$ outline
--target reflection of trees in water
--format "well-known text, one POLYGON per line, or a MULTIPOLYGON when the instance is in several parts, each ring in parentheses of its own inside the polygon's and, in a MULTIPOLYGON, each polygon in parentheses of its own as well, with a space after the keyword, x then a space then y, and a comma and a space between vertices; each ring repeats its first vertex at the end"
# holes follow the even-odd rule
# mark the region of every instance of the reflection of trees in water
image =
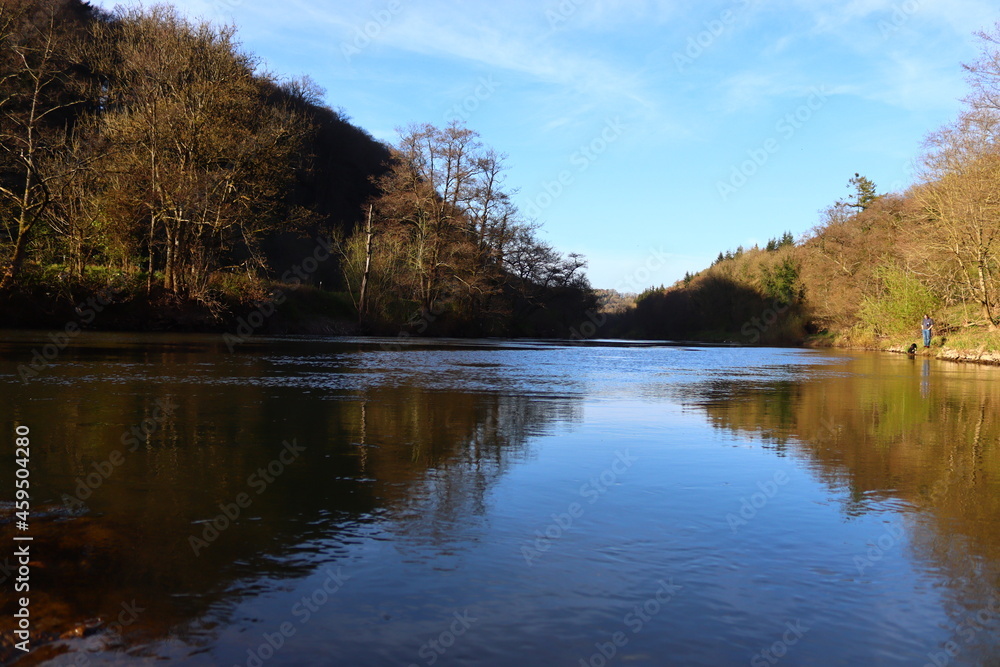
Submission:
MULTIPOLYGON (((34 579, 40 593, 33 596, 33 612, 53 620, 42 629, 47 641, 94 617, 102 617, 105 628, 119 613, 122 602, 134 600, 147 611, 122 633, 129 646, 178 634, 195 644, 211 640, 214 626, 223 625, 242 596, 263 592, 266 580, 305 576, 350 554, 350 543, 380 530, 404 531, 432 545, 447 543, 450 529, 471 516, 484 514, 488 489, 511 465, 530 456, 530 438, 548 431, 558 422, 580 420, 578 399, 538 399, 516 394, 431 392, 415 385, 371 386, 363 390, 320 390, 256 381, 275 371, 255 359, 230 358, 208 365, 202 349, 154 353, 136 351, 128 365, 96 367, 70 366, 20 392, 0 392, 0 410, 33 426, 33 485, 53 516, 36 520, 33 531, 41 562, 34 579), (106 461, 118 449, 126 460, 85 499, 86 508, 77 515, 62 511, 62 498, 76 493, 77 479, 94 472, 92 463, 106 461), (248 493, 253 503, 196 556, 188 541, 221 513, 220 503, 231 505, 240 493, 248 493), (174 415, 160 424, 133 454, 121 444, 121 435, 148 416, 162 398, 178 404, 174 415), (286 440, 294 439, 307 450, 259 494, 247 479, 276 459, 286 440), (247 382, 233 381, 233 373, 245 373, 247 382), (175 376, 165 380, 155 374, 166 370, 175 376)), ((12 601, 4 599, 1 632, 7 637, 12 601)), ((4 539, 10 526, 0 526, 0 539, 4 539)))
MULTIPOLYGON (((409 453, 418 466, 378 467, 374 476, 383 484, 390 484, 397 470, 416 471, 418 479, 406 486, 403 494, 394 494, 388 498, 389 516, 394 522, 393 530, 423 543, 442 546, 455 538, 455 526, 469 527, 471 517, 484 517, 488 511, 486 498, 492 484, 517 462, 527 460, 531 455, 529 444, 532 437, 542 435, 556 423, 578 422, 581 418, 579 401, 572 399, 541 399, 509 395, 442 395, 424 393, 416 399, 428 402, 427 411, 441 411, 446 404, 458 406, 458 411, 443 423, 440 430, 421 428, 419 422, 410 423, 396 442, 405 443, 400 453, 409 453), (455 421, 470 420, 463 426, 455 421)), ((369 402, 368 415, 374 412, 369 402)))
POLYGON ((772 383, 741 380, 714 379, 707 382, 680 386, 677 392, 677 400, 686 405, 693 403, 702 408, 710 423, 716 428, 734 430, 759 439, 771 448, 783 455, 794 435, 793 427, 796 421, 795 407, 799 397, 799 383, 787 381, 776 381, 772 383))
MULTIPOLYGON (((759 440, 781 452, 789 451, 810 461, 812 469, 826 484, 849 491, 848 514, 868 512, 880 501, 902 501, 917 512, 907 536, 918 560, 930 562, 945 577, 951 593, 945 603, 955 624, 986 607, 992 599, 1000 597, 1000 370, 958 366, 935 363, 929 373, 909 360, 873 355, 858 358, 851 367, 852 373, 801 380, 790 387, 785 383, 718 383, 688 389, 684 400, 701 408, 714 426, 759 440)), ((967 645, 967 658, 973 650, 996 651, 997 618, 994 613, 992 631, 975 632, 967 645)))

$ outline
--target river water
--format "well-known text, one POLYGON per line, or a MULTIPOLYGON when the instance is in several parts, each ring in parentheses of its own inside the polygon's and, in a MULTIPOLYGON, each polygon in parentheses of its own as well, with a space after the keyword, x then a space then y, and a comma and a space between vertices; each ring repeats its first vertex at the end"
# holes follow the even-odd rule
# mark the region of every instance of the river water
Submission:
POLYGON ((5 333, 0 340, 0 604, 0 657, 24 664, 80 665, 179 662, 195 665, 829 665, 1000 665, 1000 369, 886 355, 782 349, 492 341, 256 338, 231 349, 217 336, 81 334, 59 351, 43 333, 5 333), (14 535, 31 535, 31 654, 14 649, 14 535), (30 429, 31 518, 28 532, 18 531, 13 515, 15 426, 30 429))

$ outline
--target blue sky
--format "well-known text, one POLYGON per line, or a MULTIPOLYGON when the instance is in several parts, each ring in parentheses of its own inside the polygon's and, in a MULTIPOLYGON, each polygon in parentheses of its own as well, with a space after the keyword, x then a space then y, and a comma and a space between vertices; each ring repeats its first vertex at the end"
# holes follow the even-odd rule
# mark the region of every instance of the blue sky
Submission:
POLYGON ((881 191, 900 191, 911 183, 924 136, 955 117, 966 89, 961 63, 973 60, 980 49, 973 32, 991 28, 1000 18, 997 3, 981 0, 735 0, 727 2, 632 0, 501 0, 350 0, 176 0, 172 4, 193 16, 237 25, 244 48, 262 59, 264 68, 284 77, 308 75, 327 90, 326 101, 382 141, 395 142, 396 129, 424 121, 441 126, 458 117, 508 158, 508 181, 522 210, 543 224, 541 236, 561 251, 584 253, 592 285, 630 291, 674 281, 709 264, 720 251, 765 242, 789 229, 798 238, 818 223, 821 210, 849 193, 846 182, 856 171, 874 180, 881 191))

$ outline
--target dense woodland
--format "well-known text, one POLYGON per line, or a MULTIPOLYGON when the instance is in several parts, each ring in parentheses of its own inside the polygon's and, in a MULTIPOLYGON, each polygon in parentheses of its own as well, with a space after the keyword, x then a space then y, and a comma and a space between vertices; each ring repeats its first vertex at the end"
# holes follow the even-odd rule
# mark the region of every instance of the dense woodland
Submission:
POLYGON ((99 328, 228 330, 256 311, 254 330, 426 334, 629 337, 716 340, 757 344, 798 342, 811 335, 837 343, 882 345, 914 337, 921 314, 931 311, 944 338, 1000 346, 995 330, 1000 321, 1000 143, 1000 31, 981 34, 981 58, 966 66, 970 90, 959 118, 927 137, 918 182, 903 193, 883 193, 860 172, 848 180, 849 196, 829 206, 811 232, 796 240, 789 232, 764 246, 723 252, 711 266, 669 288, 651 289, 631 301, 611 292, 590 290, 580 255, 560 253, 537 238, 535 224, 519 213, 505 184, 505 158, 464 125, 404 127, 395 145, 383 145, 322 101, 325 93, 307 78, 280 81, 240 48, 234 28, 190 20, 167 5, 103 12, 79 0, 0 0, 0 316, 5 326, 58 326, 78 318, 85 299, 97 293, 107 303, 100 320, 82 324, 99 328))
POLYGON ((534 226, 519 215, 504 187, 505 159, 462 125, 407 127, 394 147, 383 145, 323 103, 324 92, 308 79, 278 80, 239 47, 234 28, 189 20, 165 4, 106 13, 79 0, 0 0, 0 313, 8 326, 63 322, 88 293, 114 294, 99 327, 226 328, 243 312, 279 310, 268 329, 296 314, 302 320, 355 322, 354 331, 383 332, 564 335, 594 303, 579 255, 563 256, 537 238, 534 226))
POLYGON ((879 194, 876 184, 859 173, 848 180, 849 196, 822 211, 818 225, 796 242, 789 232, 764 247, 723 252, 711 266, 667 289, 655 289, 638 296, 635 309, 613 317, 610 326, 615 335, 724 340, 745 343, 788 343, 813 337, 840 344, 874 346, 902 345, 919 340, 919 322, 926 311, 937 321, 935 344, 1000 347, 996 329, 1000 320, 1000 46, 1000 25, 992 32, 980 33, 981 57, 965 66, 970 89, 958 118, 928 136, 919 162, 919 181, 902 193, 879 194))

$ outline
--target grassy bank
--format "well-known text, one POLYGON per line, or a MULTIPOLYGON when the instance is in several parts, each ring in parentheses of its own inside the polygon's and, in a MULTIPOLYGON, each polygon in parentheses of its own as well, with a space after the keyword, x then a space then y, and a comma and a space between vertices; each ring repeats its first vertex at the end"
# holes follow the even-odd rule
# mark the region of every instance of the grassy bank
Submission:
POLYGON ((814 348, 835 348, 873 350, 897 353, 906 353, 912 344, 917 344, 917 356, 929 356, 939 359, 1000 365, 1000 329, 981 321, 970 320, 968 309, 963 306, 944 309, 931 315, 936 322, 930 348, 924 348, 919 325, 907 327, 896 326, 891 333, 874 333, 868 328, 859 325, 841 332, 810 336, 803 342, 806 346, 814 348))

